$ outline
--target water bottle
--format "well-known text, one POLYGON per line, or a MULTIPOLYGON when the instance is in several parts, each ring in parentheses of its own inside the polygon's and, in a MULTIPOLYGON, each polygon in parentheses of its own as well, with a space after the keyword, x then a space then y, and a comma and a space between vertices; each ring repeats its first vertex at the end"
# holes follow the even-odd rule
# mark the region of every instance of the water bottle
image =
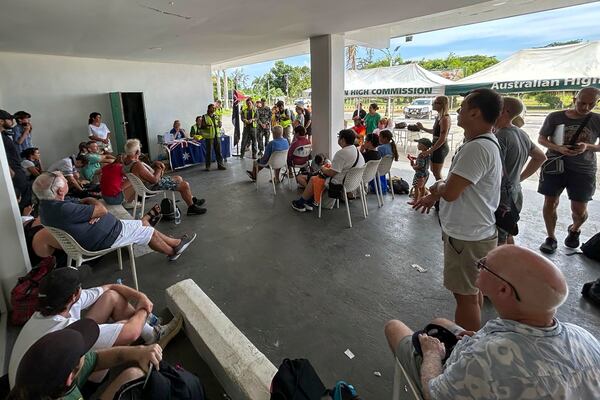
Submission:
POLYGON ((123 284, 123 280, 120 278, 119 277, 116 281, 116 284, 120 284, 119 285, 123 284))
POLYGON ((152 313, 151 312, 148 316, 147 320, 146 322, 151 326, 155 326, 160 324, 160 320, 159 317, 158 317, 152 313))
POLYGON ((177 225, 181 223, 181 213, 179 207, 175 206, 174 215, 174 223, 177 225))

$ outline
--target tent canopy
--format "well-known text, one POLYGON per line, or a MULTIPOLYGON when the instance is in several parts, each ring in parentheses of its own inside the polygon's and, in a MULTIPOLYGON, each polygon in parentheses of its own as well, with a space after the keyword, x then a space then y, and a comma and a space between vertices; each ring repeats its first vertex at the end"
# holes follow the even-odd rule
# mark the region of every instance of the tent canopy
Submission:
POLYGON ((409 96, 429 96, 443 94, 445 86, 453 82, 426 70, 415 63, 403 65, 360 70, 348 70, 345 74, 345 97, 386 97, 409 96))
POLYGON ((502 61, 486 69, 448 85, 446 95, 457 95, 479 87, 487 87, 502 93, 513 93, 539 91, 576 90, 586 86, 600 87, 600 41, 587 42, 546 48, 535 48, 521 50, 502 61))

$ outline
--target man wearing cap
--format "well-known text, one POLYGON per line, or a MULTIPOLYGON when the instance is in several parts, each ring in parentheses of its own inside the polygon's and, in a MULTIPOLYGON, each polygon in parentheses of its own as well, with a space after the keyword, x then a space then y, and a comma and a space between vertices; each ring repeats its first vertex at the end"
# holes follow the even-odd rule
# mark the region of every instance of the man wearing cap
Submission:
POLYGON ((79 271, 73 267, 55 269, 40 282, 38 309, 23 327, 13 347, 9 365, 9 382, 14 384, 18 366, 23 356, 33 343, 46 334, 62 329, 81 319, 82 311, 99 325, 99 335, 92 348, 96 350, 118 346, 129 345, 141 337, 147 345, 167 340, 176 335, 181 327, 182 317, 176 317, 168 324, 151 326, 147 321, 152 312, 153 304, 145 294, 122 284, 111 284, 82 290, 79 271))
POLYGON ((259 152, 258 156, 261 157, 263 156, 265 147, 266 147, 269 141, 271 125, 272 114, 272 110, 268 105, 266 99, 262 98, 260 102, 257 102, 258 126, 257 132, 259 152))
POLYGON ((31 205, 31 181, 27 179, 26 173, 24 169, 21 165, 22 161, 17 146, 15 145, 13 132, 14 118, 11 114, 4 110, 0 110, 0 129, 12 180, 15 190, 19 192, 21 196, 21 200, 18 206, 21 210, 30 205, 31 205))
POLYGON ((591 333, 576 325, 559 321, 556 317, 557 310, 567 299, 568 287, 563 274, 551 261, 531 250, 512 245, 504 245, 492 250, 476 264, 480 272, 475 284, 490 301, 500 317, 489 320, 478 332, 468 331, 449 320, 437 317, 424 331, 414 332, 403 322, 396 320, 389 321, 385 327, 385 335, 391 350, 403 368, 404 379, 408 380, 406 387, 414 387, 419 398, 444 400, 461 399, 600 399, 600 343, 591 333), (446 360, 447 350, 452 350, 446 360))
POLYGON ((502 174, 502 165, 499 145, 492 129, 502 110, 502 97, 492 89, 475 89, 465 97, 458 112, 458 125, 464 129, 465 142, 457 151, 452 161, 447 179, 438 181, 430 187, 431 194, 420 199, 413 204, 413 209, 430 212, 436 201, 440 201, 439 215, 444 246, 444 286, 453 293, 456 303, 455 319, 458 324, 469 330, 478 330, 481 325, 481 307, 483 303, 483 296, 475 284, 479 272, 475 265, 477 260, 483 257, 497 245, 497 234, 495 213, 500 201, 500 185, 502 174))
POLYGON ((185 235, 178 239, 168 236, 149 226, 148 221, 134 220, 120 220, 110 213, 100 201, 92 198, 81 199, 79 203, 64 200, 69 190, 67 182, 60 172, 45 172, 36 178, 33 184, 33 190, 40 202, 40 215, 42 224, 65 231, 75 238, 84 249, 94 251, 111 248, 122 247, 130 244, 147 245, 155 251, 165 254, 170 261, 175 261, 188 247, 191 242, 196 239, 196 234, 185 235))
POLYGON ((29 120, 31 118, 31 114, 30 114, 25 111, 17 111, 13 115, 17 123, 13 127, 13 139, 18 150, 20 154, 27 148, 33 147, 31 136, 32 126, 29 120))
POLYGON ((85 318, 70 325, 64 329, 46 334, 32 345, 23 357, 17 369, 14 387, 7 398, 11 400, 46 399, 83 400, 81 389, 92 373, 122 366, 127 366, 104 390, 99 399, 112 399, 121 387, 126 383, 142 377, 147 373, 150 365, 158 371, 162 357, 161 345, 116 347, 97 351, 91 350, 99 335, 98 325, 92 320, 85 318))

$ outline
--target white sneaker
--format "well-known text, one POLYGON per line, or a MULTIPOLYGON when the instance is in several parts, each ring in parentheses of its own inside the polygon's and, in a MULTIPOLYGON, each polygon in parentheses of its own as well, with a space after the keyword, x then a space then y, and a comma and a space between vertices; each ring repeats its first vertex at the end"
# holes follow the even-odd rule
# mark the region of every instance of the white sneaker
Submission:
POLYGON ((157 341, 160 346, 164 349, 169 342, 178 334, 181 329, 183 325, 183 319, 181 315, 177 315, 168 324, 164 325, 160 325, 155 327, 155 331, 157 335, 157 341))

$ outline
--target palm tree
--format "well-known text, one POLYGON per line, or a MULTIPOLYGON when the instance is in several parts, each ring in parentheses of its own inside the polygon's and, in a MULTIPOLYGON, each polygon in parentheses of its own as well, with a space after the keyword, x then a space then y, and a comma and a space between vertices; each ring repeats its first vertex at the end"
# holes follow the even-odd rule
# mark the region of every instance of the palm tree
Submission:
POLYGON ((352 70, 356 70, 356 59, 358 46, 356 45, 351 45, 347 47, 346 62, 346 68, 352 70))

